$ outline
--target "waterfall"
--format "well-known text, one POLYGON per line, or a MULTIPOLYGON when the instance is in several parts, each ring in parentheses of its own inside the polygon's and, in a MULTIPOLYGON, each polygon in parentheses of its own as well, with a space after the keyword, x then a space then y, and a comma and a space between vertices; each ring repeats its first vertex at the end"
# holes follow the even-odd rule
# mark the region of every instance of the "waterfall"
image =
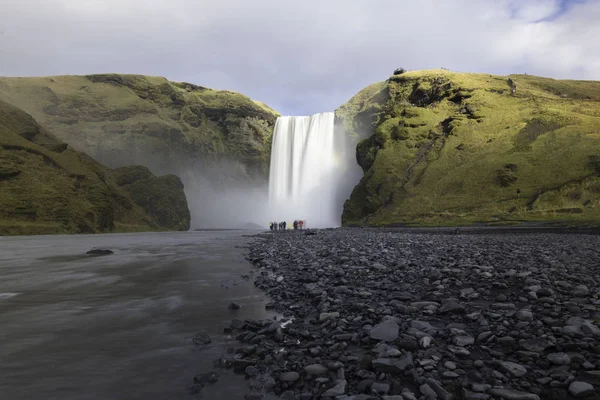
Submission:
POLYGON ((289 225, 295 219, 307 220, 307 227, 335 227, 340 225, 343 201, 340 197, 339 189, 343 186, 344 176, 352 163, 356 165, 353 154, 348 158, 346 135, 334 135, 334 113, 330 112, 310 116, 285 116, 278 118, 274 130, 271 154, 269 182, 269 218, 273 221, 287 221, 289 225))

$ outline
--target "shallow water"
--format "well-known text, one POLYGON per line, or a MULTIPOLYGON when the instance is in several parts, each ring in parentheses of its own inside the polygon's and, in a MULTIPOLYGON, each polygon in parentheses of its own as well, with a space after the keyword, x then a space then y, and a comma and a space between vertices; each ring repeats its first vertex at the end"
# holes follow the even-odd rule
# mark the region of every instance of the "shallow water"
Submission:
MULTIPOLYGON (((226 347, 236 345, 234 339, 221 334, 232 318, 271 318, 275 315, 264 310, 266 299, 243 275, 251 273, 253 268, 244 258, 245 231, 211 231, 201 232, 16 237, 0 237, 0 399, 193 399, 185 390, 195 374, 213 370, 212 362, 224 352, 226 347), (213 343, 203 350, 195 349, 190 339, 199 330, 206 330, 213 338, 213 343), (94 247, 112 249, 116 254, 98 257, 85 256, 85 252, 94 247), (241 303, 242 310, 231 311, 226 308, 231 301, 241 303)), ((218 384, 204 390, 205 399, 241 399, 248 390, 243 378, 221 370, 222 375, 218 384)))

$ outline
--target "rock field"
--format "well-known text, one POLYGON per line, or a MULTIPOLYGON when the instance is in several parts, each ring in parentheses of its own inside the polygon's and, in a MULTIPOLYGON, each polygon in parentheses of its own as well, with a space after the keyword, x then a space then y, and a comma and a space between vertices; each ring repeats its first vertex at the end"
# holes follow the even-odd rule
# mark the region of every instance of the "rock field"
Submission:
MULTIPOLYGON (((262 399, 267 392, 286 400, 334 399, 343 400, 377 399, 400 400, 467 399, 544 400, 581 398, 600 399, 600 272, 600 236, 569 234, 418 234, 354 229, 259 234, 250 246, 248 258, 257 268, 253 282, 268 295, 272 302, 266 305, 284 314, 282 319, 265 321, 233 320, 227 331, 242 343, 221 358, 219 364, 246 375, 250 387, 245 399, 262 399)), ((198 386, 207 378, 197 377, 198 386)))

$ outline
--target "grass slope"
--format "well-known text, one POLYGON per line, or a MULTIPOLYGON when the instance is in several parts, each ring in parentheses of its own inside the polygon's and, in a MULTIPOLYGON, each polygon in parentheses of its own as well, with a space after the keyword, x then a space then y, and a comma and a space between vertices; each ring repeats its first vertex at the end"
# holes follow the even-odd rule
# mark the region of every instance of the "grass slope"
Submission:
MULTIPOLYGON (((7 103, 0 101, 0 235, 18 235, 68 233, 86 233, 120 231, 167 230, 189 229, 189 213, 182 188, 173 184, 174 179, 181 185, 177 177, 171 176, 157 178, 149 174, 142 178, 156 186, 154 190, 146 194, 148 198, 154 197, 177 205, 177 218, 165 219, 153 215, 142 201, 134 199, 127 185, 119 188, 117 182, 124 173, 119 170, 113 171, 101 165, 86 155, 71 149, 38 124, 32 116, 7 103), (166 179, 169 184, 161 184, 166 179)), ((136 179, 129 179, 133 184, 136 179)))
POLYGON ((526 75, 498 76, 449 72, 445 70, 424 70, 404 73, 365 88, 335 113, 350 135, 368 137, 357 144, 357 159, 365 175, 344 206, 343 223, 347 225, 456 225, 482 222, 496 224, 527 222, 547 222, 600 225, 600 82, 557 80, 526 75))
POLYGON ((134 163, 142 164, 159 171, 176 172, 190 160, 209 159, 214 156, 233 158, 259 174, 266 175, 269 157, 269 143, 277 113, 266 105, 234 92, 214 90, 187 83, 170 82, 166 78, 135 75, 102 74, 85 76, 65 76, 30 78, 0 78, 0 99, 17 106, 28 112, 65 142, 110 167, 118 167, 134 163))

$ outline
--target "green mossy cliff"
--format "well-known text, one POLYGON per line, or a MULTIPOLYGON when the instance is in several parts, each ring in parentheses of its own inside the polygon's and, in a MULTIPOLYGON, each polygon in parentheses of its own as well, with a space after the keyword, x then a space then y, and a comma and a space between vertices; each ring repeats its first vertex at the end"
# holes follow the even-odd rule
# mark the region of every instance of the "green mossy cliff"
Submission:
POLYGON ((218 91, 187 83, 170 82, 166 78, 135 75, 101 74, 85 76, 66 76, 23 78, 0 78, 0 99, 23 109, 56 134, 58 138, 79 151, 84 151, 98 161, 113 168, 133 164, 147 165, 153 172, 180 174, 190 168, 191 163, 203 163, 225 158, 242 165, 246 175, 266 177, 268 166, 272 130, 278 114, 265 105, 240 94, 228 91, 218 91))
POLYGON ((498 76, 449 72, 445 70, 427 70, 402 73, 366 88, 335 112, 338 120, 352 136, 363 139, 357 144, 356 158, 365 174, 345 204, 342 219, 344 225, 454 225, 478 223, 507 224, 525 222, 551 222, 580 225, 600 225, 600 82, 557 80, 526 75, 498 76))
POLYGON ((38 124, 32 116, 10 104, 0 101, 0 235, 21 235, 67 233, 90 233, 124 231, 189 230, 190 216, 181 181, 175 175, 156 177, 143 167, 130 167, 113 170, 106 168, 85 154, 73 150, 38 124), (163 204, 169 204, 168 210, 164 211, 163 204))

